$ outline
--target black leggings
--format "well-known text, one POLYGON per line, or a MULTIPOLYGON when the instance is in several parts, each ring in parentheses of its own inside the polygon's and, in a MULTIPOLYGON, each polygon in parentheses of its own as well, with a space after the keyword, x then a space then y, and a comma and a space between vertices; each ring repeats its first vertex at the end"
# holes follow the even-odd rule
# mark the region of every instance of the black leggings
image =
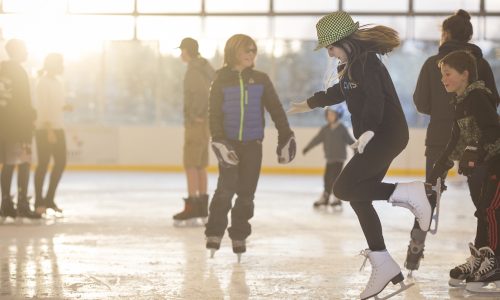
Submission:
MULTIPOLYGON (((27 196, 27 192, 29 180, 30 172, 30 163, 23 163, 18 165, 17 181, 18 195, 18 206, 26 206, 28 202, 27 196)), ((3 165, 1 173, 1 183, 2 201, 10 201, 10 197, 12 180, 13 175, 16 165, 8 164, 3 165)))
POLYGON ((378 133, 374 137, 367 145, 363 154, 355 154, 353 158, 349 161, 341 173, 334 185, 333 191, 336 197, 343 200, 349 201, 358 218, 370 250, 374 251, 378 251, 386 249, 382 233, 382 229, 380 220, 372 204, 372 200, 388 200, 395 188, 395 184, 386 183, 382 182, 390 165, 393 160, 405 147, 406 143, 405 139, 398 139, 389 133, 378 133))
POLYGON ((38 160, 38 164, 35 173, 35 206, 50 205, 54 203, 54 199, 57 187, 66 165, 67 156, 66 155, 66 143, 64 130, 58 129, 59 130, 54 130, 57 140, 54 144, 49 143, 48 138, 48 130, 36 130, 36 139, 38 160), (54 159, 54 165, 51 173, 49 186, 45 198, 43 195, 43 189, 45 177, 51 157, 54 159))
POLYGON ((331 162, 326 164, 324 176, 324 192, 328 194, 328 195, 332 193, 333 187, 333 185, 342 170, 343 164, 343 162, 331 162))

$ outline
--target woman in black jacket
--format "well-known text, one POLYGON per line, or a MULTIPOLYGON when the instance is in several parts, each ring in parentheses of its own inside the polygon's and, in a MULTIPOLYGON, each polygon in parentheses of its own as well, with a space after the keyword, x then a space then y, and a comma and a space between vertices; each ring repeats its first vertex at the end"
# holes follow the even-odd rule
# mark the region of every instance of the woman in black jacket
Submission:
MULTIPOLYGON (((455 14, 444 20, 442 26, 441 39, 438 54, 428 58, 421 69, 414 93, 413 98, 416 107, 419 112, 430 116, 430 122, 427 128, 425 145, 426 167, 426 179, 429 183, 429 176, 432 168, 443 151, 451 135, 451 130, 454 118, 454 110, 452 102, 452 95, 446 91, 441 81, 441 75, 437 62, 452 51, 461 50, 468 50, 476 59, 477 63, 478 79, 484 81, 486 87, 492 92, 491 100, 496 107, 500 100, 491 67, 483 57, 481 49, 476 45, 469 43, 473 34, 473 28, 470 20, 470 16, 465 10, 458 10, 455 14)), ((408 270, 417 270, 424 251, 426 233, 419 230, 416 221, 412 232, 405 265, 408 270)), ((484 167, 477 168, 472 175, 467 178, 471 197, 476 207, 479 200, 481 184, 486 173, 484 167)), ((458 157, 452 157, 453 160, 458 160, 458 157)))
POLYGON ((404 278, 398 265, 387 252, 382 233, 380 220, 372 204, 372 200, 387 200, 394 205, 409 208, 419 221, 420 228, 425 232, 429 228, 432 208, 427 196, 426 186, 421 182, 391 184, 382 181, 392 161, 406 147, 409 137, 408 128, 404 114, 389 73, 377 56, 391 52, 400 42, 397 32, 385 26, 365 27, 359 28, 358 23, 354 23, 346 12, 336 12, 322 18, 317 25, 319 45, 316 49, 327 48, 329 55, 340 60, 339 71, 340 82, 324 91, 317 92, 306 101, 293 104, 290 113, 304 112, 316 107, 323 107, 339 103, 345 100, 351 115, 354 136, 357 140, 352 146, 357 152, 347 164, 334 185, 333 191, 336 197, 348 201, 357 215, 369 247, 363 253, 372 265, 372 272, 366 288, 360 295, 361 299, 373 297, 380 293, 389 282, 402 283, 399 292, 407 288, 403 283, 404 278))

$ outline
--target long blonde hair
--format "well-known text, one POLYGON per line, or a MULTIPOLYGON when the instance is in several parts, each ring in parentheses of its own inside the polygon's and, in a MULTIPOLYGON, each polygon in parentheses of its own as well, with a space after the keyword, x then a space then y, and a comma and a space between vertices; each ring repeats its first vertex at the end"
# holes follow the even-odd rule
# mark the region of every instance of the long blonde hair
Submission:
POLYGON ((333 44, 333 45, 342 49, 347 53, 347 65, 338 75, 340 79, 347 73, 349 79, 352 80, 351 69, 354 63, 360 62, 364 65, 365 62, 369 53, 373 53, 381 55, 387 54, 400 45, 400 39, 397 31, 386 26, 378 25, 374 26, 370 25, 364 25, 347 37, 333 44))

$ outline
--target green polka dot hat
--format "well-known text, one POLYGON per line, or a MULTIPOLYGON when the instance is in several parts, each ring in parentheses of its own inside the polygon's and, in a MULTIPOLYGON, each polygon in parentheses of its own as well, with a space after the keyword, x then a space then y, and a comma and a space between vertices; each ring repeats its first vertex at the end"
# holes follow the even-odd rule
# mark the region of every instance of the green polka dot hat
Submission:
POLYGON ((318 44, 315 50, 318 50, 334 43, 348 36, 354 32, 359 28, 359 22, 354 23, 351 17, 345 12, 340 11, 329 14, 323 17, 318 21, 316 25, 318 41, 318 44))

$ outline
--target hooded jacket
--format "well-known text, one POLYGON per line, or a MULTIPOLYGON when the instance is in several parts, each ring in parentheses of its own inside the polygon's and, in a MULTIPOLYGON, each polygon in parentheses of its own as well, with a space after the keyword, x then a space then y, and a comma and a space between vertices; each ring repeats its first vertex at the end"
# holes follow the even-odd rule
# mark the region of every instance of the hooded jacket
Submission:
POLYGON ((492 93, 491 99, 495 102, 494 106, 498 106, 499 97, 491 67, 483 57, 481 49, 477 46, 473 44, 454 41, 448 41, 439 47, 439 53, 428 58, 422 67, 413 96, 413 99, 417 109, 421 113, 430 115, 430 122, 428 126, 425 144, 428 147, 437 146, 441 147, 445 146, 451 135, 451 130, 454 118, 454 109, 451 103, 452 99, 452 94, 447 93, 441 81, 441 74, 438 65, 439 60, 451 52, 458 50, 468 50, 477 58, 478 79, 484 81, 486 86, 492 93))
POLYGON ((272 83, 267 74, 250 68, 245 68, 241 73, 226 66, 219 70, 217 72, 210 91, 209 108, 210 131, 213 139, 224 139, 243 142, 262 140, 264 136, 265 119, 264 114, 265 109, 269 112, 277 130, 280 144, 286 141, 292 134, 287 118, 277 94, 272 83))
MULTIPOLYGON (((350 113, 353 129, 353 133, 356 139, 363 133, 367 131, 373 131, 376 137, 389 137, 398 143, 398 145, 404 148, 408 141, 409 135, 407 123, 397 94, 392 81, 388 72, 384 65, 374 53, 369 53, 365 62, 357 61, 351 68, 352 81, 349 77, 347 73, 340 79, 340 82, 324 91, 317 92, 307 100, 308 106, 312 108, 329 106, 343 102, 345 100, 350 113)), ((344 65, 338 66, 341 70, 344 65)))
POLYGON ((197 57, 189 61, 186 73, 184 79, 184 119, 185 125, 191 125, 198 118, 203 119, 207 119, 208 115, 208 101, 210 85, 215 75, 215 71, 207 60, 201 57, 197 57))

